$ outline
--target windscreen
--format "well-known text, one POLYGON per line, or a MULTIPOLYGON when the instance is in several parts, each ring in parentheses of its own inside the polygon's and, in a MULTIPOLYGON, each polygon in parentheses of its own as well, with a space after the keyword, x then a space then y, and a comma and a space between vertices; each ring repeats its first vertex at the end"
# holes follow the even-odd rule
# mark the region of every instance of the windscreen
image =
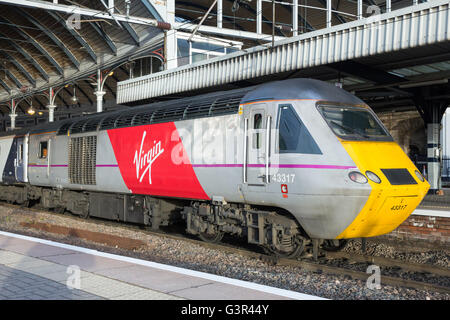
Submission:
POLYGON ((392 141, 392 137, 390 135, 384 128, 374 114, 367 109, 359 107, 326 106, 319 106, 319 109, 330 127, 337 136, 347 140, 369 140, 392 141))

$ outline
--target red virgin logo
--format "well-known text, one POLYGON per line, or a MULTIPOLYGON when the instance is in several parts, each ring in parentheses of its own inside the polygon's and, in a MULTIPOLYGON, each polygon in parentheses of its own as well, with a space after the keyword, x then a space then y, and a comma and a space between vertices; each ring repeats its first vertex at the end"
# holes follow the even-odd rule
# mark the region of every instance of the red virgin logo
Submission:
POLYGON ((144 142, 148 131, 144 131, 142 137, 139 152, 137 149, 135 152, 133 164, 135 164, 136 168, 136 177, 139 181, 140 184, 143 180, 144 177, 148 172, 149 184, 152 184, 151 171, 152 173, 152 165, 154 162, 164 151, 161 146, 161 141, 156 142, 156 140, 153 141, 153 146, 149 150, 145 151, 143 149, 144 142))

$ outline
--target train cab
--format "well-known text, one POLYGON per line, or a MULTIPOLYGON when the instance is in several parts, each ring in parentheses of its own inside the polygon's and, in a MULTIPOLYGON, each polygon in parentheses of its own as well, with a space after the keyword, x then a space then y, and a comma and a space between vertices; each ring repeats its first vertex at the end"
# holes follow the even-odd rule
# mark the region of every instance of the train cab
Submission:
POLYGON ((283 208, 294 215, 310 238, 341 239, 376 236, 390 232, 403 222, 419 204, 429 189, 429 185, 418 170, 391 136, 373 111, 360 99, 330 84, 310 79, 292 79, 263 85, 243 99, 242 111, 248 144, 245 148, 244 163, 247 186, 246 199, 283 208))

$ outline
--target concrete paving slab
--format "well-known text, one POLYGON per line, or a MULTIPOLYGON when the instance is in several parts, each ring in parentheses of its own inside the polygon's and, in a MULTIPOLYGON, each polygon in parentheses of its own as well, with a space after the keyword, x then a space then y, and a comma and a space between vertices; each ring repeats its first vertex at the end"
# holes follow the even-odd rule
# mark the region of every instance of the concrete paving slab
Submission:
POLYGON ((212 283, 212 281, 196 277, 191 277, 173 272, 160 270, 153 268, 142 266, 137 266, 135 265, 130 267, 118 268, 97 271, 96 273, 112 278, 137 285, 147 288, 160 291, 165 293, 199 286, 212 283))
POLYGON ((155 291, 141 290, 134 293, 123 295, 117 296, 111 299, 116 300, 185 300, 183 299, 175 296, 169 295, 155 291))
POLYGON ((25 256, 17 253, 3 250, 0 249, 0 260, 2 264, 8 264, 22 262, 30 261, 34 261, 34 258, 32 257, 25 256))
POLYGON ((132 264, 125 262, 92 255, 85 253, 76 253, 72 254, 67 254, 54 256, 50 256, 42 257, 42 259, 48 261, 56 263, 63 265, 75 265, 80 267, 80 269, 91 272, 96 272, 101 270, 105 270, 113 268, 132 266, 132 264))
POLYGON ((31 268, 41 267, 46 266, 51 266, 52 264, 46 261, 37 259, 36 258, 32 258, 32 260, 28 259, 24 259, 10 263, 6 263, 2 262, 2 264, 10 267, 16 269, 20 270, 25 271, 31 268))
POLYGON ((9 244, 4 247, 0 246, 0 249, 6 249, 10 251, 26 255, 31 257, 35 257, 39 258, 40 257, 53 256, 57 255, 74 254, 78 252, 62 248, 48 246, 41 244, 37 243, 33 243, 27 242, 29 243, 9 244))
POLYGON ((9 246, 21 245, 25 246, 35 243, 23 239, 15 238, 2 235, 0 235, 0 249, 8 249, 9 246))
POLYGON ((180 290, 175 292, 171 292, 171 294, 191 300, 203 299, 206 300, 226 300, 230 299, 237 300, 289 300, 289 298, 281 297, 281 296, 236 286, 228 284, 218 283, 213 283, 202 286, 180 290))

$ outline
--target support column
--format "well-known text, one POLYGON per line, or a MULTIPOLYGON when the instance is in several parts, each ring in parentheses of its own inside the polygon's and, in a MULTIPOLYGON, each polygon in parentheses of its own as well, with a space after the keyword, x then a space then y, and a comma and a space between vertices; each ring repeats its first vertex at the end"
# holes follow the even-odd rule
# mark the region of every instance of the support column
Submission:
POLYGON ((104 91, 95 91, 95 93, 94 93, 97 97, 97 113, 103 112, 103 96, 107 93, 104 91))
POLYGON ((327 0, 326 6, 327 4, 326 17, 326 27, 329 28, 332 26, 332 4, 331 0, 327 0))
POLYGON ((17 114, 13 113, 9 114, 9 115, 11 119, 11 129, 14 130, 15 128, 15 126, 17 114))
POLYGON ((450 109, 448 108, 444 114, 441 122, 441 126, 440 139, 442 148, 441 149, 441 155, 442 155, 441 159, 443 159, 442 164, 442 171, 441 176, 443 180, 448 183, 450 176, 449 164, 450 154, 449 146, 450 140, 450 109))
POLYGON ((441 160, 440 135, 440 123, 442 118, 442 114, 440 114, 440 103, 430 103, 428 112, 430 113, 428 118, 427 129, 427 169, 428 181, 430 184, 430 193, 434 194, 441 189, 441 160))
POLYGON ((262 0, 257 0, 257 4, 256 21, 256 29, 258 34, 262 34, 262 0))
POLYGON ((298 34, 298 0, 293 0, 293 8, 292 12, 293 16, 292 15, 293 32, 293 36, 297 36, 298 34))
POLYGON ((217 5, 217 26, 218 28, 222 28, 223 26, 223 0, 218 0, 217 5))
POLYGON ((391 0, 386 0, 386 12, 391 12, 391 0))
POLYGON ((441 160, 440 127, 443 115, 449 105, 449 101, 442 100, 433 98, 443 94, 447 90, 437 87, 425 87, 417 90, 414 96, 414 99, 416 107, 423 119, 427 130, 427 159, 426 178, 430 185, 429 194, 436 194, 442 192, 441 171, 441 160))
POLYGON ((54 110, 55 110, 57 106, 55 105, 47 105, 46 107, 48 108, 49 112, 49 122, 54 122, 54 110))
POLYGON ((440 123, 427 123, 427 169, 428 181, 430 184, 430 193, 435 194, 441 187, 440 157, 440 148, 439 139, 440 127, 440 123))
MULTIPOLYGON (((178 66, 177 53, 177 34, 175 29, 166 31, 165 42, 165 50, 166 66, 166 70, 173 69, 178 66)), ((175 20, 175 0, 168 0, 166 3, 167 12, 166 17, 166 22, 174 26, 175 20)))
POLYGON ((426 121, 427 133, 427 179, 430 185, 429 194, 435 194, 442 189, 441 174, 441 155, 440 132, 440 127, 443 114, 445 110, 444 104, 439 102, 429 102, 428 104, 426 121))
POLYGON ((363 5, 362 0, 358 0, 357 5, 357 17, 358 19, 362 19, 363 17, 363 5))

